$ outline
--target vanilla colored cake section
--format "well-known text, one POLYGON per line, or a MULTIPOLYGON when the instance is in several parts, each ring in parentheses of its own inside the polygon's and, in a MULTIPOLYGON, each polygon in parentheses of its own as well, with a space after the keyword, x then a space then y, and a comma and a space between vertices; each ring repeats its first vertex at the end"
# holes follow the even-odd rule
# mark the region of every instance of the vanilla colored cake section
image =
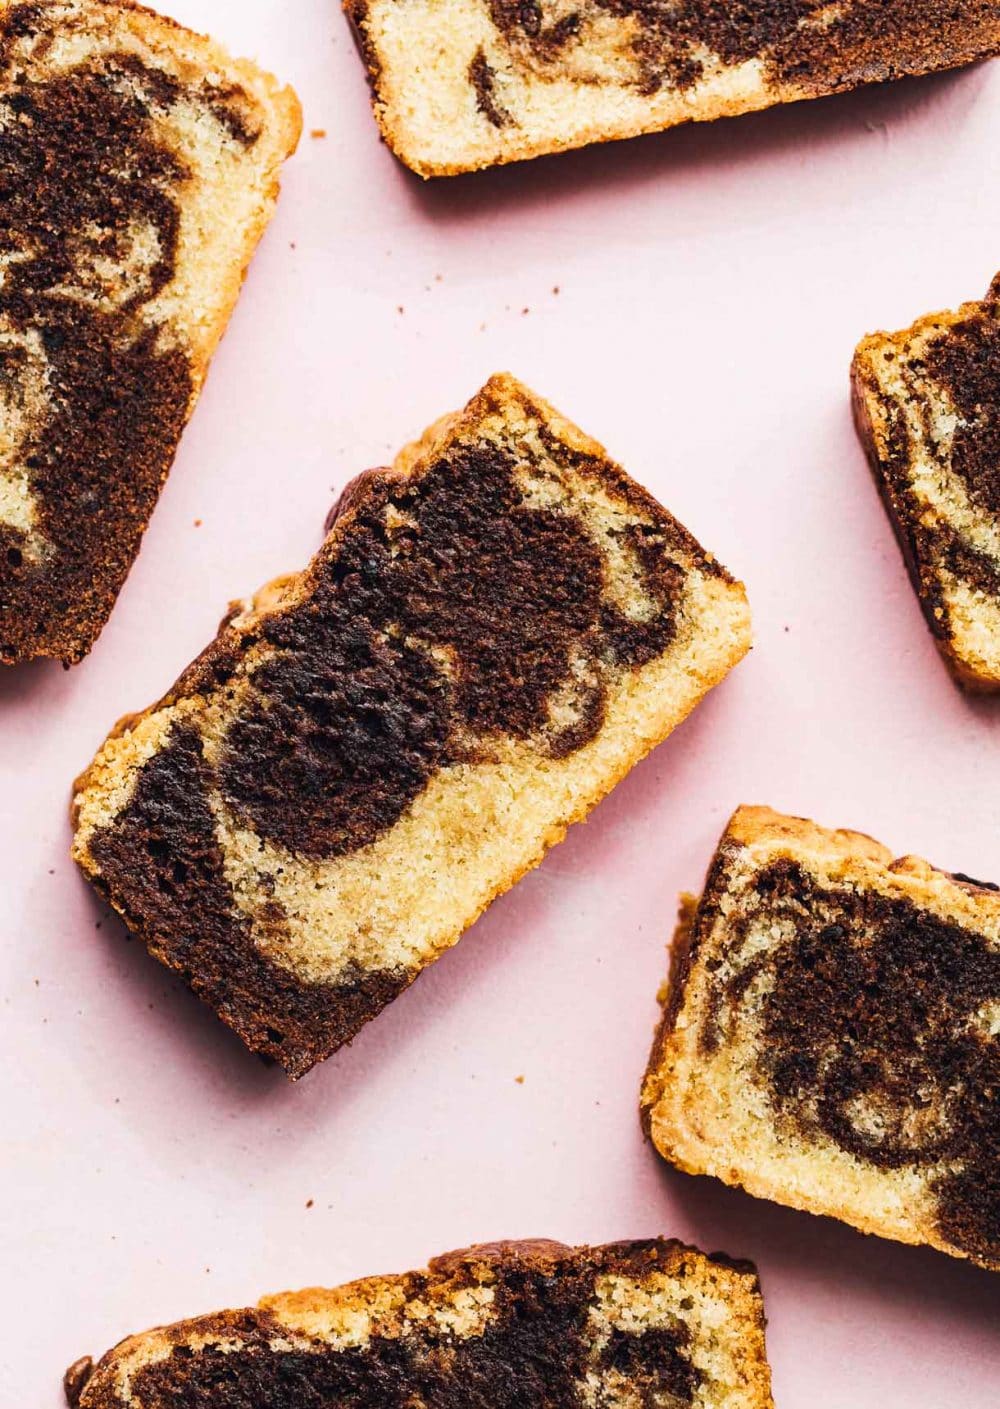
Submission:
POLYGON ((1000 275, 982 302, 966 304, 956 311, 926 316, 901 333, 876 333, 862 341, 854 357, 852 377, 856 423, 928 623, 944 659, 962 684, 974 690, 1000 690, 1000 275))
POLYGON ((218 1313, 133 1336, 108 1353, 95 1367, 85 1358, 69 1369, 65 1382, 70 1409, 300 1409, 323 1406, 380 1409, 417 1405, 445 1409, 772 1409, 759 1282, 753 1267, 659 1239, 574 1249, 543 1240, 492 1244, 438 1257, 424 1271, 269 1297, 255 1308, 218 1313))
POLYGON ((387 143, 404 163, 423 176, 446 175, 666 128, 691 120, 709 120, 854 88, 859 85, 960 66, 1000 52, 1000 6, 990 0, 812 0, 746 0, 728 5, 714 0, 356 0, 345 0, 370 77, 376 116, 387 143))
POLYGON ((158 705, 121 723, 77 785, 75 855, 83 869, 155 955, 179 972, 253 1050, 275 1057, 295 1077, 338 1048, 394 998, 682 719, 749 649, 749 618, 744 589, 594 443, 514 379, 494 377, 461 413, 439 422, 389 470, 368 472, 348 488, 314 562, 233 610, 214 641, 158 705))
POLYGON ((896 860, 884 846, 854 831, 832 831, 758 807, 739 808, 723 837, 700 899, 686 902, 677 936, 662 1017, 642 1094, 643 1117, 658 1151, 684 1171, 712 1175, 776 1202, 841 1219, 870 1234, 933 1247, 1000 1271, 1000 893, 995 885, 943 872, 912 856, 896 860))
POLYGON ((296 98, 249 62, 231 59, 218 45, 125 0, 0 0, 0 663, 13 663, 44 655, 71 663, 85 656, 104 625, 131 566, 255 246, 273 211, 281 163, 295 147, 301 122, 296 98))

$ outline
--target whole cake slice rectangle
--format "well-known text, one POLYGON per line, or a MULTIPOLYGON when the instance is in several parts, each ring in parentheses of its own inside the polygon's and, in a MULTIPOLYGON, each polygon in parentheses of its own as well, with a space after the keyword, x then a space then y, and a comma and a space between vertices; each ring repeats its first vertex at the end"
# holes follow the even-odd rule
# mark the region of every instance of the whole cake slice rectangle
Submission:
POLYGON ((910 855, 896 861, 884 846, 854 831, 831 831, 760 807, 739 808, 720 843, 701 898, 685 905, 641 1102, 647 1128, 659 1152, 684 1171, 707 1174, 789 1206, 838 1218, 870 1234, 931 1246, 1000 1271, 1000 895, 996 886, 943 872, 910 855))
POLYGON ((930 629, 946 662, 963 685, 978 690, 1000 690, 1000 275, 983 301, 950 312, 928 315, 900 333, 878 333, 863 339, 854 356, 852 375, 856 424, 930 629))
POLYGON ((158 705, 120 725, 77 785, 75 855, 87 874, 157 957, 179 972, 253 1050, 276 1057, 294 1077, 335 1050, 397 995, 681 720, 749 649, 749 615, 743 588, 593 442, 509 376, 497 376, 460 413, 437 424, 389 470, 368 472, 346 491, 324 546, 306 570, 277 582, 228 617, 215 640, 158 705))
POLYGON ((68 1370, 65 1382, 70 1409, 266 1409, 305 1409, 306 1405, 378 1409, 407 1405, 444 1409, 590 1409, 645 1405, 669 1409, 771 1409, 770 1377, 765 1352, 763 1304, 754 1267, 659 1239, 574 1249, 543 1240, 486 1245, 436 1258, 425 1271, 366 1279, 333 1290, 317 1289, 265 1298, 256 1308, 217 1313, 134 1336, 112 1349, 95 1368, 86 1358, 68 1370))
POLYGON ((126 0, 0 0, 0 663, 14 663, 41 656, 75 662, 87 654, 105 623, 126 579, 254 249, 275 207, 280 166, 299 140, 300 114, 296 96, 249 62, 231 59, 217 44, 126 0))
POLYGON ((671 127, 684 122, 710 120, 851 89, 860 85, 957 67, 1000 52, 1000 9, 995 0, 814 0, 748 0, 736 5, 704 0, 456 0, 344 0, 369 74, 377 120, 387 144, 406 165, 422 176, 448 175, 671 127))

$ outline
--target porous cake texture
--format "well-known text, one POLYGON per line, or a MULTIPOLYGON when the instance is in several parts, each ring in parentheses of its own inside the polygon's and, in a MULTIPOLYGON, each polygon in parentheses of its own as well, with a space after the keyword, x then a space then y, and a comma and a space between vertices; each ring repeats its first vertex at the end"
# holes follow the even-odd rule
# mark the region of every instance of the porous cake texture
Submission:
POLYGON ((862 340, 851 368, 855 418, 877 484, 899 542, 926 619, 944 659, 960 683, 973 690, 994 691, 1000 688, 1000 275, 982 302, 965 304, 956 311, 925 316, 901 333, 877 333, 862 340))
POLYGON ((231 59, 218 45, 125 0, 0 0, 0 662, 13 663, 44 655, 73 663, 86 655, 105 623, 133 561, 249 261, 275 205, 279 168, 299 140, 300 116, 296 96, 249 62, 231 59))
POLYGON ((689 899, 683 910, 664 1007, 642 1094, 643 1119, 659 1152, 684 1171, 708 1174, 789 1206, 842 1219, 867 1233, 932 1247, 1000 1270, 1000 892, 991 884, 945 873, 910 855, 896 860, 886 848, 860 833, 829 830, 759 807, 739 808, 724 834, 700 900, 689 899))
POLYGON ((66 1374, 70 1409, 299 1409, 326 1404, 372 1409, 421 1404, 439 1409, 696 1409, 771 1409, 760 1287, 752 1265, 704 1255, 673 1241, 653 1240, 579 1249, 541 1241, 486 1245, 439 1257, 423 1272, 367 1279, 334 1290, 316 1289, 266 1298, 256 1309, 221 1312, 129 1338, 94 1367, 84 1359, 66 1374))
POLYGON ((749 618, 744 589, 594 443, 513 378, 495 376, 462 412, 438 423, 389 470, 370 471, 349 487, 314 562, 234 609, 213 642, 158 705, 121 722, 76 786, 74 857, 152 952, 182 976, 254 1050, 279 1060, 294 1078, 336 1049, 395 997, 685 716, 749 649, 749 618))
POLYGON ((1000 6, 990 0, 782 0, 745 0, 737 5, 704 0, 476 0, 344 0, 369 73, 377 121, 389 146, 406 165, 423 176, 446 175, 666 128, 691 120, 709 120, 854 88, 858 85, 956 67, 1000 52, 1000 6))

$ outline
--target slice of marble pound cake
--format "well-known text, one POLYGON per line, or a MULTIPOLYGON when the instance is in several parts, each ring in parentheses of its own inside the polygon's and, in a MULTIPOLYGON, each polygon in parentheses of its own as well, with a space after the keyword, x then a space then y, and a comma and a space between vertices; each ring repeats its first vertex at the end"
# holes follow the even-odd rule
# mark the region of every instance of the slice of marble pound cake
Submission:
POLYGON ((448 175, 603 141, 665 129, 690 120, 710 120, 854 88, 862 84, 957 67, 1000 52, 1000 8, 994 0, 802 0, 747 0, 737 5, 708 0, 502 0, 344 0, 370 77, 377 120, 387 144, 408 167, 423 176, 448 175))
POLYGON ((215 640, 158 705, 121 723, 77 786, 75 855, 81 866, 158 958, 178 971, 253 1050, 277 1058, 294 1077, 337 1049, 394 998, 678 723, 749 649, 749 616, 743 588, 595 444, 509 376, 498 376, 460 413, 437 424, 389 470, 369 472, 348 489, 324 546, 306 570, 272 585, 227 618, 215 640))
POLYGON ((962 684, 976 690, 1000 690, 1000 275, 983 301, 950 312, 926 316, 901 333, 878 333, 863 339, 854 356, 852 379, 856 423, 927 621, 942 655, 962 684))
POLYGON ((772 1405, 759 1283, 753 1267, 662 1240, 620 1243, 598 1248, 572 1248, 542 1240, 486 1245, 437 1258, 426 1271, 362 1280, 334 1290, 316 1289, 266 1298, 256 1309, 222 1312, 132 1337, 113 1349, 95 1368, 85 1359, 71 1368, 65 1380, 71 1409, 300 1409, 323 1405, 370 1409, 422 1404, 437 1409, 595 1409, 634 1409, 768 1409, 772 1405))
POLYGON ((87 653, 106 622, 136 553, 250 258, 275 204, 278 168, 296 145, 301 121, 296 97, 250 63, 231 59, 216 44, 125 0, 0 0, 0 663, 45 656, 75 662, 87 653))
POLYGON ((931 1246, 1000 1271, 1000 897, 995 886, 945 873, 910 855, 896 861, 885 847, 856 832, 828 830, 757 806, 738 810, 720 844, 700 900, 689 899, 682 914, 660 1027, 641 1096, 645 1122, 658 1151, 684 1171, 711 1175, 792 1207, 837 1217, 868 1233, 931 1246))

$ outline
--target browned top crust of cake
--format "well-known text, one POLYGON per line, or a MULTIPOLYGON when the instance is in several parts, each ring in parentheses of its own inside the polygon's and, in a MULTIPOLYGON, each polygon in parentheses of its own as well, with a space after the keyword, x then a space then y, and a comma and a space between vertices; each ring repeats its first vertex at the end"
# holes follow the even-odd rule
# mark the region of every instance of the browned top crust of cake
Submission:
POLYGON ((425 1272, 358 1283, 331 1293, 318 1292, 268 1299, 256 1310, 226 1312, 165 1329, 165 1344, 129 1370, 127 1393, 115 1372, 118 1353, 130 1354, 142 1337, 126 1343, 95 1367, 79 1361, 68 1378, 71 1409, 243 1409, 250 1404, 275 1409, 306 1409, 306 1405, 351 1405, 353 1409, 390 1409, 418 1403, 441 1409, 583 1409, 588 1382, 608 1404, 626 1401, 651 1409, 692 1405, 707 1379, 692 1359, 697 1313, 649 1317, 641 1306, 631 1328, 626 1322, 636 1283, 662 1272, 680 1292, 689 1279, 692 1292, 710 1289, 719 1303, 736 1294, 741 1305, 727 1308, 742 1320, 746 1356, 739 1405, 770 1406, 758 1282, 752 1265, 709 1259, 672 1241, 657 1240, 575 1249, 538 1239, 471 1248, 433 1260, 425 1272), (288 1311, 323 1306, 341 1305, 361 1313, 377 1305, 385 1327, 359 1343, 338 1343, 332 1333, 293 1334, 288 1311), (596 1325, 601 1280, 625 1278, 620 1319, 596 1325), (389 1331, 393 1316, 415 1305, 425 1309, 389 1331), (727 1293, 711 1285, 718 1274, 727 1278, 727 1293), (474 1324, 461 1324, 472 1308, 474 1324))
MULTIPOLYGON (((980 657, 970 644, 977 634, 969 619, 978 614, 975 601, 956 604, 955 586, 1000 606, 1000 557, 986 550, 990 538, 1000 531, 1000 275, 981 303, 968 303, 954 313, 930 315, 900 334, 876 334, 864 340, 856 352, 852 374, 856 420, 880 491, 929 626, 949 665, 963 684, 976 689, 1000 689, 1000 640, 988 648, 990 659, 980 657), (914 482, 919 468, 928 464, 937 466, 939 503, 928 502, 926 485, 914 482)), ((997 627, 983 620, 977 647, 996 635, 997 627)))
POLYGON ((185 30, 123 1, 88 4, 0 2, 0 662, 10 663, 41 655, 77 661, 89 650, 110 612, 136 554, 203 375, 204 359, 157 309, 157 301, 177 276, 181 211, 195 176, 182 145, 167 136, 181 108, 211 117, 219 134, 251 153, 261 138, 264 116, 257 99, 226 76, 179 65, 177 74, 142 57, 123 28, 120 48, 106 42, 105 26, 132 14, 188 40, 185 30), (72 68, 51 58, 58 44, 78 36, 92 47, 72 68))

